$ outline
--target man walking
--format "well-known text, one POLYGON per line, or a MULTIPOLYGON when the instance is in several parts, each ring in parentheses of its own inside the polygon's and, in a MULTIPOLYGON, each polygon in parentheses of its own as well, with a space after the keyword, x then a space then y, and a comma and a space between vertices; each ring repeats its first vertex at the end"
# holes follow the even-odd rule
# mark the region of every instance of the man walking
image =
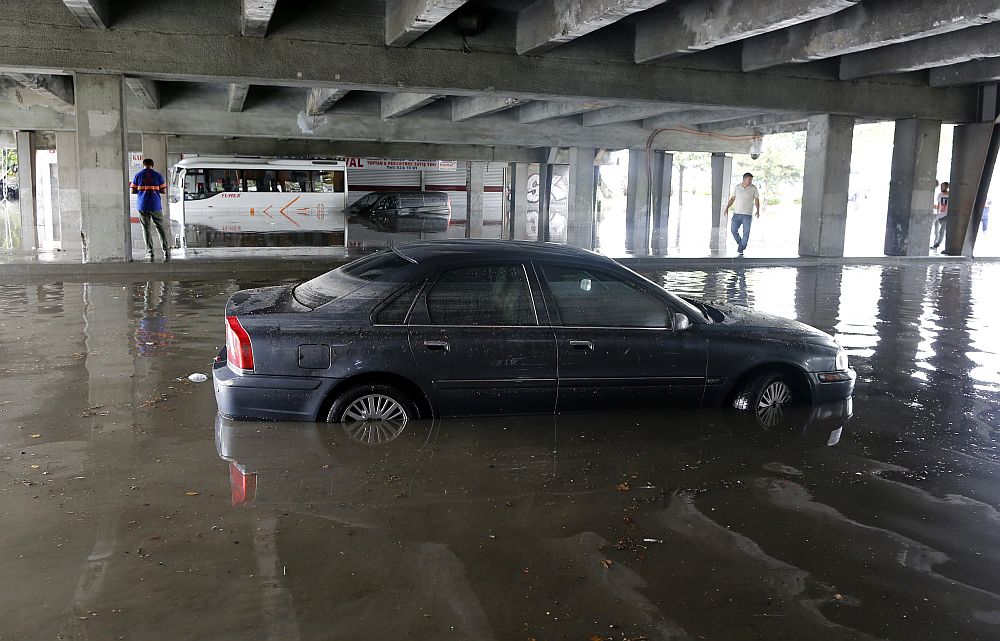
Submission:
POLYGON ((156 226, 164 255, 164 261, 170 261, 170 247, 168 243, 168 234, 163 214, 160 195, 166 193, 166 183, 164 177, 153 169, 154 161, 148 158, 143 160, 143 169, 134 176, 130 184, 131 192, 138 195, 137 204, 147 249, 147 256, 150 262, 154 262, 154 252, 150 229, 151 222, 156 226))
POLYGON ((930 247, 937 250, 944 240, 946 232, 949 202, 949 188, 950 186, 948 182, 942 182, 940 186, 940 191, 934 205, 936 216, 933 222, 934 242, 930 247))
POLYGON ((756 186, 752 184, 753 176, 750 172, 744 174, 742 182, 735 186, 725 209, 726 215, 735 202, 735 207, 731 222, 731 232, 738 245, 738 252, 740 256, 744 254, 749 238, 753 218, 751 214, 755 209, 755 216, 759 218, 760 212, 760 206, 759 193, 756 186))

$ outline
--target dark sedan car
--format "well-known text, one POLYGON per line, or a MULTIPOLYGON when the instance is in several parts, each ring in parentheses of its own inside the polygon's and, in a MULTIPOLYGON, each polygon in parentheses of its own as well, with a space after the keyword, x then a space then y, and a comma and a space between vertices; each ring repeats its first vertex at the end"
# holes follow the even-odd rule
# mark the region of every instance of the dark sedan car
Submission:
POLYGON ((253 419, 353 421, 375 419, 404 420, 429 416, 519 414, 685 406, 728 406, 760 412, 794 403, 817 403, 850 397, 856 379, 843 350, 829 335, 798 322, 753 312, 749 309, 681 299, 610 259, 578 249, 548 244, 469 240, 412 243, 370 255, 301 284, 239 291, 228 300, 225 313, 227 344, 213 368, 217 406, 225 417, 253 419))

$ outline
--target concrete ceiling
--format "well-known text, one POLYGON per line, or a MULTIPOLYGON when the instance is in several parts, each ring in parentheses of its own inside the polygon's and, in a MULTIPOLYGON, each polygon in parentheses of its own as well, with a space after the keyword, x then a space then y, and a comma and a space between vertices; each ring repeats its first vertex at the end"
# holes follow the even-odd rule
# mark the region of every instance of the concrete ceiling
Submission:
POLYGON ((526 149, 558 146, 641 147, 656 129, 662 129, 653 146, 662 149, 740 151, 750 135, 799 129, 811 114, 834 113, 869 120, 915 118, 967 123, 977 116, 977 83, 1000 79, 1000 5, 994 0, 698 0, 407 0, 336 2, 321 0, 180 0, 135 3, 114 0, 35 0, 7 6, 0 27, 0 71, 31 95, 30 106, 0 99, 0 128, 73 129, 72 86, 63 76, 78 73, 123 73, 130 93, 127 118, 130 131, 193 137, 267 138, 526 149))

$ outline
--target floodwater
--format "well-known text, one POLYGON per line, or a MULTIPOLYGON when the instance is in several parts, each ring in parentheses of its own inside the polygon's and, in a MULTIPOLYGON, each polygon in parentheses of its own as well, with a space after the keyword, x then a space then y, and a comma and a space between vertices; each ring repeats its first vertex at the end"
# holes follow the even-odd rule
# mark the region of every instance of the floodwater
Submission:
POLYGON ((925 263, 905 266, 779 267, 646 274, 679 292, 727 300, 798 318, 834 334, 849 352, 860 377, 853 403, 790 411, 777 428, 727 410, 420 421, 379 431, 340 425, 230 422, 216 418, 211 383, 188 382, 191 373, 207 373, 223 339, 222 304, 230 293, 259 281, 5 283, 0 293, 0 639, 273 640, 320 639, 602 640, 677 639, 919 639, 1000 639, 1000 452, 997 427, 1000 404, 1000 340, 994 320, 1000 264, 925 263))

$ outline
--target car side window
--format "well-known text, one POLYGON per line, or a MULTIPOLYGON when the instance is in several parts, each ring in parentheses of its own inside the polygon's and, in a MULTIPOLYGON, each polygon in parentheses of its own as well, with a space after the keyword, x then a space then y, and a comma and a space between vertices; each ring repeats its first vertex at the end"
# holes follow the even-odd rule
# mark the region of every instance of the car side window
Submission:
POLYGON ((422 282, 405 289, 401 292, 395 295, 377 314, 376 323, 383 325, 403 325, 415 298, 419 292, 423 284, 422 282))
POLYGON ((670 313, 666 303, 627 280, 602 272, 576 267, 542 264, 541 270, 558 313, 561 325, 579 327, 622 327, 669 328, 670 313))
POLYGON ((436 325, 480 326, 537 326, 537 320, 524 267, 520 264, 503 264, 465 267, 453 269, 443 272, 426 296, 429 323, 436 325))

